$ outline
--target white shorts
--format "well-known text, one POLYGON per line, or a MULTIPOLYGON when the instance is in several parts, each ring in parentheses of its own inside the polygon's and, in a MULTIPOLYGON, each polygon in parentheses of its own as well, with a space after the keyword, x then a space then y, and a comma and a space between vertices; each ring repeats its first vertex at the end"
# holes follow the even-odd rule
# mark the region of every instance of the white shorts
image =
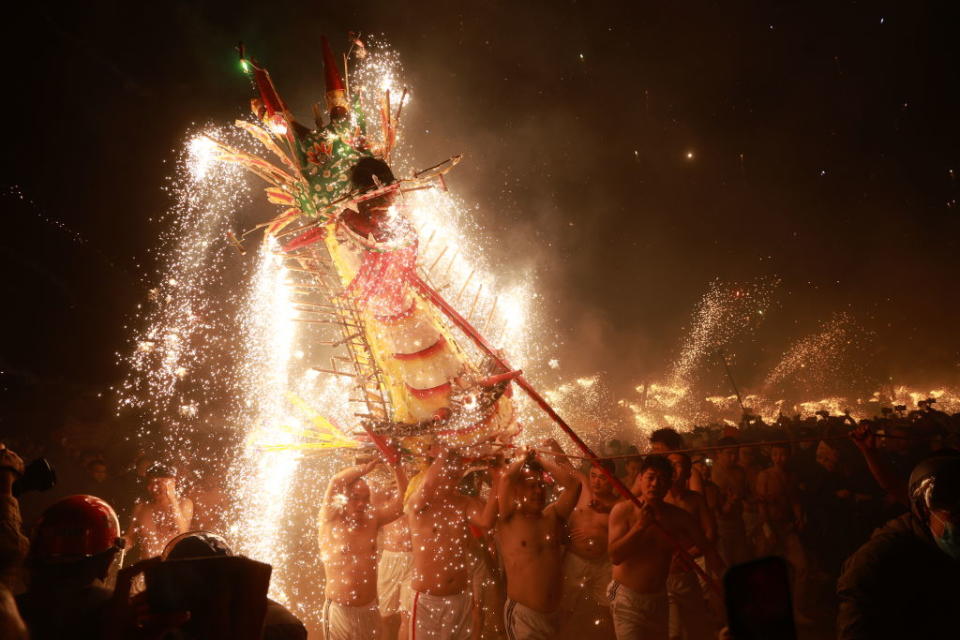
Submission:
POLYGON ((635 592, 615 580, 610 583, 607 592, 617 640, 667 640, 669 613, 668 600, 666 592, 648 594, 635 592))
POLYGON ((377 569, 377 589, 380 613, 382 617, 389 617, 401 611, 401 592, 405 589, 409 589, 409 584, 412 574, 413 564, 411 552, 383 550, 381 554, 377 569))
POLYGON ((508 598, 505 604, 504 613, 505 629, 509 640, 552 640, 558 636, 558 613, 548 614, 537 611, 508 598))
POLYGON ((436 596, 412 590, 412 603, 409 624, 408 640, 467 640, 471 637, 472 607, 472 597, 470 591, 448 596, 436 596))
POLYGON ((566 616, 572 616, 577 612, 578 606, 589 599, 604 607, 608 607, 610 603, 607 597, 607 588, 612 579, 612 565, 607 557, 596 560, 586 559, 568 551, 564 558, 562 571, 563 581, 563 591, 561 609, 566 616))
POLYGON ((367 605, 355 606, 346 606, 327 600, 324 605, 323 614, 323 635, 325 640, 338 640, 373 639, 382 638, 380 613, 375 600, 367 605))

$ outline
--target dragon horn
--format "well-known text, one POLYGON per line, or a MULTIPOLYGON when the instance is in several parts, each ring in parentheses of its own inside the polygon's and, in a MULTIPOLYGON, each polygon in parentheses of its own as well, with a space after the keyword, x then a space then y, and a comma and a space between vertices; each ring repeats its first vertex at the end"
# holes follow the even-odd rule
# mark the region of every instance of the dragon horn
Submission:
POLYGON ((334 119, 339 119, 346 115, 348 107, 345 85, 326 36, 321 36, 322 48, 324 63, 326 100, 329 114, 334 119))

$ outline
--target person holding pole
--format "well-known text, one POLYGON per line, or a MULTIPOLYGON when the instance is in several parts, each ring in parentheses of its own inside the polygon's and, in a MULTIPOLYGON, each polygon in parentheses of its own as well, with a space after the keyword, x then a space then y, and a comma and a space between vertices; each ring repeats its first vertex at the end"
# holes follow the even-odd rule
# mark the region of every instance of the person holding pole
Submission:
MULTIPOLYGON (((687 548, 696 547, 704 551, 708 572, 716 579, 722 570, 722 562, 706 539, 696 519, 685 510, 665 502, 665 498, 672 485, 673 467, 667 459, 659 456, 648 456, 643 462, 640 474, 633 490, 641 506, 631 501, 620 502, 611 510, 608 548, 613 568, 613 579, 607 591, 617 640, 666 640, 668 636, 668 616, 667 579, 679 543, 687 548)), ((686 553, 683 561, 692 562, 686 553)))

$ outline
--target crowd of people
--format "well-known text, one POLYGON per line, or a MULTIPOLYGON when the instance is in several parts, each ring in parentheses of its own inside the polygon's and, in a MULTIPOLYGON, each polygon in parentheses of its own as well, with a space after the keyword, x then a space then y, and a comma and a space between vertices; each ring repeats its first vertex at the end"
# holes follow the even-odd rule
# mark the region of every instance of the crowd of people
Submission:
MULTIPOLYGON (((954 447, 960 432, 960 416, 939 412, 930 401, 914 412, 894 410, 859 422, 848 416, 782 417, 773 425, 747 414, 738 426, 714 425, 680 433, 667 427, 653 432, 645 443, 608 442, 598 462, 562 449, 554 439, 527 446, 447 448, 435 443, 421 456, 368 455, 332 476, 318 506, 317 539, 323 578, 322 638, 341 639, 595 638, 692 640, 738 636, 724 599, 726 569, 772 555, 785 559, 791 595, 786 614, 804 638, 938 637, 952 629, 952 604, 960 594, 960 455, 954 447)), ((270 567, 234 554, 223 534, 224 491, 212 480, 197 481, 185 492, 178 470, 141 455, 128 477, 109 474, 105 461, 95 456, 81 461, 87 475, 59 489, 67 494, 35 517, 22 517, 15 484, 25 471, 20 455, 0 446, 0 638, 307 638, 307 629, 291 612, 267 597, 270 567)))

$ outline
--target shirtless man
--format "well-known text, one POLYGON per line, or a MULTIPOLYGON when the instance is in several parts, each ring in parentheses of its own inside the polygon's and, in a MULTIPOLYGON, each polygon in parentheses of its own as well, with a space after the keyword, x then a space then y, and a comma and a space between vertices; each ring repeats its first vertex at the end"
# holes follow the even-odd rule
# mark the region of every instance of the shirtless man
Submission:
POLYGON ((124 537, 131 548, 135 544, 141 545, 141 558, 148 558, 160 555, 169 540, 191 529, 194 506, 191 500, 178 494, 176 486, 176 473, 172 468, 159 464, 154 464, 145 471, 146 489, 149 496, 148 500, 135 504, 131 520, 131 525, 124 537))
POLYGON ((507 601, 503 612, 508 637, 515 640, 551 640, 557 636, 559 606, 562 589, 561 574, 563 551, 563 525, 575 507, 579 495, 580 483, 574 474, 551 458, 528 451, 510 464, 500 478, 498 490, 499 510, 497 533, 503 558, 507 584, 507 601), (549 473, 557 483, 560 493, 555 501, 547 506, 544 472, 549 473))
POLYGON ((377 604, 377 536, 380 528, 400 517, 402 513, 402 494, 406 486, 406 479, 399 465, 391 467, 399 490, 393 499, 378 507, 371 503, 369 487, 363 477, 372 471, 380 462, 376 459, 364 465, 347 468, 331 478, 324 496, 319 518, 319 546, 326 577, 323 623, 324 639, 329 640, 348 640, 354 638, 381 638, 381 621, 377 604))
POLYGON ((472 501, 460 491, 459 485, 465 470, 460 453, 455 450, 433 449, 434 458, 409 500, 406 509, 412 544, 413 574, 411 581, 411 607, 408 640, 467 640, 471 634, 472 597, 470 566, 467 549, 470 534, 469 523, 486 530, 492 519, 490 502, 496 505, 495 501, 488 501, 487 509, 481 510, 479 501, 472 501))
MULTIPOLYGON (((585 632, 596 638, 602 630, 596 622, 607 620, 607 627, 612 633, 612 624, 609 620, 609 602, 606 597, 606 590, 612 578, 612 569, 607 552, 609 514, 615 504, 621 499, 604 473, 595 466, 591 466, 588 476, 579 475, 581 490, 579 500, 568 521, 568 545, 563 564, 562 630, 565 637, 582 639, 585 632)), ((640 457, 628 461, 628 474, 632 463, 635 467, 634 478, 639 474, 640 457)), ((600 462, 612 474, 615 466, 608 459, 600 462)))
POLYGON ((667 579, 678 542, 686 548, 697 547, 705 551, 708 570, 716 577, 722 568, 704 536, 696 519, 680 508, 663 501, 672 484, 673 469, 669 461, 659 456, 646 457, 633 492, 643 503, 642 509, 629 500, 618 503, 610 513, 609 552, 613 568, 613 577, 608 592, 617 640, 665 640, 668 636, 668 617, 667 579))
POLYGON ((738 463, 738 450, 734 445, 739 443, 732 437, 720 438, 719 445, 728 447, 717 452, 716 459, 711 471, 712 480, 720 489, 720 502, 718 512, 718 548, 725 563, 730 566, 746 561, 751 556, 743 518, 743 503, 747 495, 747 485, 745 473, 738 463))
MULTIPOLYGON (((670 614, 670 640, 705 640, 716 636, 715 626, 711 620, 698 577, 694 569, 675 558, 670 569, 667 586, 670 614)), ((688 484, 691 473, 691 459, 685 454, 671 454, 667 457, 673 467, 674 476, 672 485, 664 501, 681 508, 696 519, 714 554, 713 544, 716 538, 716 522, 704 496, 689 489, 688 484)), ((703 556, 706 550, 694 546, 686 550, 695 559, 703 556)))
POLYGON ((798 535, 803 525, 804 517, 799 497, 799 483, 794 473, 789 470, 790 445, 772 445, 770 453, 772 466, 759 474, 757 480, 757 490, 759 501, 759 512, 764 543, 763 553, 781 555, 786 558, 793 570, 793 586, 795 618, 799 624, 809 621, 799 610, 804 603, 808 564, 806 554, 798 535))

